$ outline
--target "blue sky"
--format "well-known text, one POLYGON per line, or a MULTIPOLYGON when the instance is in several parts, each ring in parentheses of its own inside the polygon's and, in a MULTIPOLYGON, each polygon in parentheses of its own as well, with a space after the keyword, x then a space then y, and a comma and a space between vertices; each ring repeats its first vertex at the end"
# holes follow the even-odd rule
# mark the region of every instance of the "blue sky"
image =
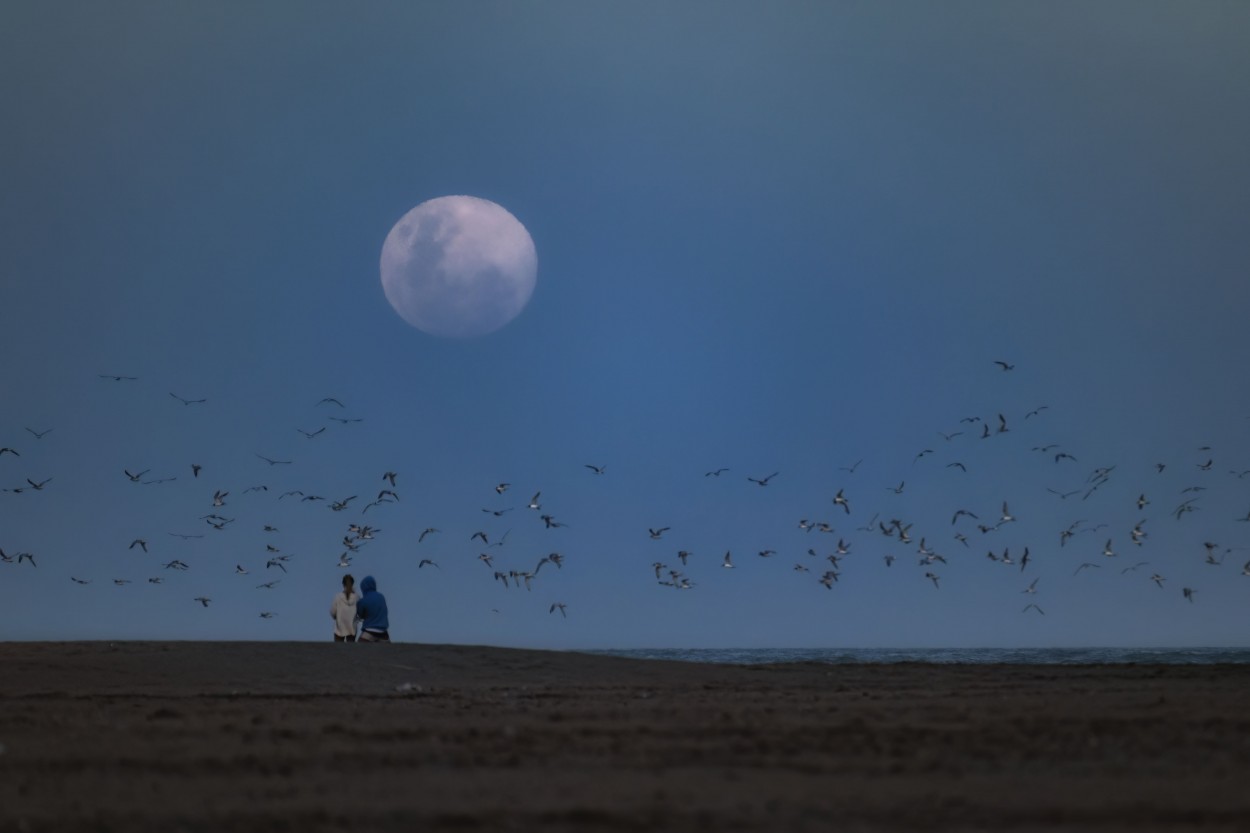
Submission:
POLYGON ((1250 357, 1243 321, 1250 297, 1250 97, 1250 11, 1241 3, 779 3, 273 3, 8 4, 0 14, 0 157, 6 185, 0 192, 0 448, 0 488, 53 479, 42 489, 0 493, 0 550, 35 553, 37 564, 0 564, 0 634, 7 638, 326 639, 346 525, 366 522, 380 530, 354 557, 353 575, 373 574, 389 600, 396 639, 551 647, 1245 645, 1250 553, 1250 400, 1237 373, 1250 357), (500 203, 528 228, 538 252, 538 285, 526 310, 503 329, 475 340, 436 339, 410 327, 387 305, 377 273, 381 242, 413 205, 452 193, 500 203), (527 570, 550 551, 566 556, 562 570, 544 566, 528 591, 495 583, 471 534, 489 533, 497 568, 527 570), (291 489, 354 502, 343 513, 277 496, 291 489), (911 544, 865 529, 874 515, 911 524, 911 544), (818 583, 840 538, 851 544, 831 590, 818 583), (395 470, 400 502, 359 512, 395 470), (1004 499, 1018 520, 982 534, 956 508, 995 525, 1004 499), (653 562, 683 571, 689 591, 658 585, 653 562), (205 525, 216 490, 228 491, 225 530, 205 525), (566 528, 548 529, 526 505, 533 492, 566 528), (268 543, 291 557, 286 575, 266 566, 268 543), (986 557, 1028 548, 1025 570, 986 557), (919 538, 947 561, 919 566, 919 538), (1106 484, 1060 499, 1114 465, 1106 484), (176 479, 132 484, 122 469, 176 479), (833 524, 833 534, 799 529, 801 518, 833 524), (1001 412, 1010 430, 979 439, 1001 412), (831 503, 843 488, 853 512, 831 503))

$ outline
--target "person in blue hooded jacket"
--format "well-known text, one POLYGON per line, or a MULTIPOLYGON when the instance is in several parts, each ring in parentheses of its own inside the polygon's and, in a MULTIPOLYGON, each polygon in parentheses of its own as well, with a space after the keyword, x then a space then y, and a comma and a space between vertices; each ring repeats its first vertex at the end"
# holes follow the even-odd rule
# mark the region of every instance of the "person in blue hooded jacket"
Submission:
POLYGON ((358 642, 389 642, 389 626, 387 602, 383 594, 377 591, 375 578, 367 575, 361 582, 362 597, 356 602, 356 618, 362 621, 362 628, 358 642))

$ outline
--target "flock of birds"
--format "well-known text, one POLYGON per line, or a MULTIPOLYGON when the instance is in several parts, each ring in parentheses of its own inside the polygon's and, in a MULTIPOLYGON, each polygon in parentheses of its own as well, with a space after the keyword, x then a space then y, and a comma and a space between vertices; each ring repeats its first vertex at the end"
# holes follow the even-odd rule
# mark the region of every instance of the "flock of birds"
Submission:
MULTIPOLYGON (((1172 587, 1167 571, 1176 553, 1152 553, 1151 538, 1159 524, 1195 523, 1189 516, 1202 512, 1225 473, 1240 483, 1250 470, 1220 469, 1211 446, 1196 445, 1192 462, 1151 462, 1153 482, 1133 474, 1131 509, 1142 516, 1130 526, 1098 518, 1096 507, 1106 494, 1124 495, 1120 465, 1087 466, 1059 443, 1045 443, 1027 449, 1041 463, 1061 473, 1069 488, 1047 488, 1048 500, 1082 508, 1047 541, 1004 541, 1019 519, 1011 501, 948 507, 949 521, 935 524, 926 516, 922 527, 892 500, 909 493, 908 475, 883 484, 867 484, 859 460, 838 468, 826 503, 828 518, 796 517, 795 529, 807 537, 791 570, 831 592, 842 580, 848 559, 877 559, 885 570, 910 561, 923 581, 940 591, 946 567, 957 559, 977 558, 1020 573, 1021 614, 1044 616, 1042 576, 1030 574, 1041 561, 1053 566, 1061 553, 1082 553, 1067 563, 1073 578, 1098 571, 1144 576, 1160 591, 1172 587), (1181 489, 1169 489, 1165 476, 1179 469, 1186 479, 1181 489)), ((335 540, 325 545, 339 552, 333 566, 346 571, 383 531, 368 521, 402 507, 399 471, 378 471, 374 482, 347 494, 322 494, 307 488, 273 488, 261 481, 242 486, 221 484, 210 461, 187 460, 158 473, 136 464, 116 471, 117 483, 140 489, 190 481, 203 496, 201 515, 172 519, 178 526, 161 537, 186 542, 233 531, 237 502, 261 500, 320 507, 342 518, 335 540)), ((532 592, 541 578, 564 569, 567 556, 556 550, 533 556, 531 567, 508 549, 512 518, 528 514, 535 529, 556 530, 569 526, 537 489, 522 503, 511 500, 517 492, 509 481, 483 485, 482 528, 474 529, 459 545, 485 567, 483 574, 506 589, 532 592), (509 525, 501 534, 494 526, 509 525)), ((933 435, 941 442, 918 450, 909 464, 917 479, 937 468, 967 476, 970 465, 956 453, 963 442, 991 443, 1016 431, 1017 421, 1033 425, 1047 418, 1048 406, 1040 405, 1015 418, 1005 413, 965 417, 933 435)), ((58 478, 19 470, 39 456, 27 449, 57 442, 53 426, 26 427, 26 442, 0 437, 0 481, 7 500, 55 491, 58 478)), ((252 576, 251 591, 275 591, 297 563, 293 552, 284 551, 277 522, 259 524, 264 559, 242 559, 231 565, 234 576, 252 576)), ((648 573, 661 589, 695 591, 704 583, 692 563, 707 569, 710 560, 687 549, 667 550, 657 543, 648 573)), ((69 574, 72 584, 164 584, 171 576, 204 570, 183 554, 151 563, 151 576, 69 574)), ((312 429, 295 428, 307 442, 316 442, 331 426, 346 427, 360 422, 337 397, 325 397, 310 405, 326 422, 312 429)), ((395 546, 410 552, 418 570, 442 571, 434 553, 422 552, 445 532, 431 524, 395 546)), ((704 480, 740 477, 754 489, 771 489, 782 471, 739 473, 729 466, 704 470, 704 480)), ((741 566, 742 558, 781 559, 780 544, 742 553, 730 546, 710 563, 728 572, 741 566)), ((0 566, 39 571, 43 557, 35 549, 7 549, 0 539, 0 566)), ((1242 548, 1222 545, 1212 537, 1202 540, 1202 563, 1216 569, 1242 548)), ((672 540, 672 525, 638 525, 639 544, 672 540)), ((131 538, 126 551, 137 554, 170 549, 147 532, 131 538)), ((253 452, 258 471, 287 470, 296 460, 253 452)), ((168 393, 181 408, 205 407, 209 400, 168 393)), ((605 463, 583 464, 586 478, 612 477, 605 463)), ((542 603, 548 613, 568 617, 570 605, 550 598, 542 603)), ((134 376, 101 374, 102 383, 132 385, 141 381, 134 376)), ((208 609, 215 597, 205 592, 187 596, 187 602, 208 609)), ((1199 591, 1185 583, 1176 589, 1180 598, 1193 604, 1199 591)), ((261 604, 257 616, 272 620, 278 612, 261 604)), ((1000 372, 1011 373, 1016 365, 999 360, 1000 372)), ((1227 520, 1250 524, 1250 513, 1227 520)), ((1239 572, 1250 578, 1250 559, 1239 572)))

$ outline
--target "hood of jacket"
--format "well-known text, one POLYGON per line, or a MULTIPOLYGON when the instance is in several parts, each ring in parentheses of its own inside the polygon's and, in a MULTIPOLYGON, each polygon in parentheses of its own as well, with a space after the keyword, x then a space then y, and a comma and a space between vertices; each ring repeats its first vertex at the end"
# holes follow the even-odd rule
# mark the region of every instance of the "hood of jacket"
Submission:
POLYGON ((367 593, 376 591, 376 580, 371 576, 366 576, 362 581, 360 586, 363 593, 367 593))

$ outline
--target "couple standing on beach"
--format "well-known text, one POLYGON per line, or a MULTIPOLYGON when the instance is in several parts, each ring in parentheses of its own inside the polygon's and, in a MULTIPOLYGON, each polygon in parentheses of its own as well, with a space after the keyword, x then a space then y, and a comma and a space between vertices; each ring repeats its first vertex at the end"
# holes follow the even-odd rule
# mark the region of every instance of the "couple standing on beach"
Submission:
POLYGON ((335 642, 357 642, 356 623, 361 623, 359 642, 389 642, 389 625, 386 598, 377 591, 375 579, 367 575, 360 584, 363 595, 355 593, 353 577, 349 574, 343 577, 343 590, 336 595, 332 603, 330 614, 335 623, 335 642))

